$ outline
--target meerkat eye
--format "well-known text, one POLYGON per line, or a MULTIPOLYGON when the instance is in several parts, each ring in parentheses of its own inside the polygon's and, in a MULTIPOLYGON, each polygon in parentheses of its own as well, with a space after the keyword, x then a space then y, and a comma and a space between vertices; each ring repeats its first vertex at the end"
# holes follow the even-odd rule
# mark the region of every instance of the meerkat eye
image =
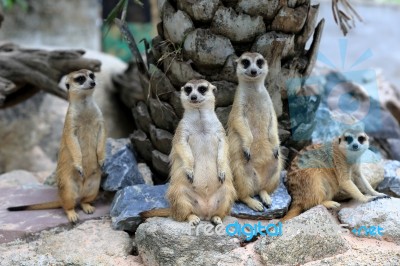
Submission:
POLYGON ((264 60, 262 59, 258 59, 256 62, 257 66, 260 68, 262 68, 264 64, 264 60))
POLYGON ((250 65, 250 61, 247 59, 243 59, 241 62, 241 63, 246 70, 250 65))
POLYGON ((364 136, 359 136, 358 138, 358 142, 362 144, 366 139, 366 137, 364 136))
POLYGON ((95 78, 94 74, 92 73, 90 73, 89 76, 92 80, 95 78))
POLYGON ((87 79, 83 76, 79 76, 75 78, 74 81, 82 85, 86 80, 87 79))
POLYGON ((349 144, 353 142, 353 137, 349 136, 345 136, 344 140, 349 144))
POLYGON ((203 86, 200 86, 198 89, 198 91, 202 94, 203 94, 207 91, 207 87, 203 86))
POLYGON ((184 90, 187 95, 189 95, 192 91, 192 87, 188 86, 184 87, 184 90))

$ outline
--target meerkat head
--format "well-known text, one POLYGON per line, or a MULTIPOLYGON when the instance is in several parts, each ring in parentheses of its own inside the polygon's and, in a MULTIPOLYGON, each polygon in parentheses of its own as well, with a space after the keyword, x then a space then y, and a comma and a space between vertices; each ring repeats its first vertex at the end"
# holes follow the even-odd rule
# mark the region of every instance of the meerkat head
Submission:
POLYGON ((72 93, 80 95, 85 95, 92 94, 96 85, 95 80, 95 76, 93 72, 89 70, 83 69, 82 70, 76 71, 69 74, 68 75, 65 83, 66 87, 70 94, 72 93))
POLYGON ((362 155, 369 147, 369 139, 368 135, 363 131, 365 130, 353 129, 348 129, 340 136, 338 140, 339 146, 340 151, 345 155, 348 157, 358 157, 362 155))
POLYGON ((247 81, 257 81, 261 79, 265 79, 268 73, 268 67, 267 62, 261 54, 257 53, 244 52, 241 56, 237 61, 237 65, 236 72, 239 79, 243 79, 247 81))
POLYGON ((191 80, 186 83, 181 89, 181 100, 182 104, 185 109, 191 108, 195 108, 199 109, 207 107, 211 107, 214 108, 215 104, 215 97, 214 93, 216 92, 217 88, 206 80, 201 79, 199 80, 191 80))

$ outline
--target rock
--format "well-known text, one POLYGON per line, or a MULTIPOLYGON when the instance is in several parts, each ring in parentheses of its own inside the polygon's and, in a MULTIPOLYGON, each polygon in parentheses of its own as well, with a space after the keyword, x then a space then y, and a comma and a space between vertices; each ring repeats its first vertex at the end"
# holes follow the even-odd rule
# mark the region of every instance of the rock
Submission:
POLYGON ((242 12, 243 12, 252 16, 262 16, 264 19, 269 20, 273 19, 281 6, 279 0, 240 0, 237 6, 237 11, 242 12))
POLYGON ((219 4, 219 0, 200 0, 196 1, 182 0, 177 0, 177 4, 178 8, 184 11, 195 21, 203 22, 207 22, 211 21, 214 16, 219 4))
POLYGON ((51 231, 47 232, 43 232, 38 240, 27 243, 15 242, 6 246, 1 244, 0 248, 0 257, 1 265, 139 265, 140 260, 130 255, 132 250, 132 243, 128 234, 122 231, 118 232, 111 229, 109 220, 96 220, 83 223, 68 231, 58 230, 62 232, 57 234, 51 231))
MULTIPOLYGON (((136 232, 135 238, 138 248, 139 253, 145 265, 230 265, 228 264, 219 264, 228 258, 231 251, 239 247, 239 240, 226 234, 223 226, 221 226, 222 230, 222 234, 215 233, 208 234, 208 230, 206 226, 210 227, 212 232, 214 227, 208 222, 202 222, 197 226, 198 234, 196 230, 191 228, 187 222, 177 222, 167 218, 151 218, 139 226, 136 232)), ((224 224, 230 223, 234 219, 225 219, 224 224)), ((238 260, 231 261, 237 266, 238 260)))
POLYGON ((215 81, 210 83, 217 87, 216 98, 216 106, 219 107, 225 107, 231 105, 232 105, 234 98, 237 86, 237 84, 225 81, 215 81))
POLYGON ((222 2, 225 6, 230 7, 235 7, 238 1, 239 0, 222 0, 222 2))
MULTIPOLYGON (((32 188, 0 188, 0 244, 9 242, 19 238, 23 238, 30 237, 36 233, 51 228, 65 226, 70 224, 62 208, 56 209, 8 212, 7 208, 13 206, 17 206, 54 201, 57 199, 57 189, 53 187, 43 185, 32 188)), ((93 203, 96 208, 94 213, 89 215, 84 213, 79 207, 76 210, 81 221, 107 216, 109 213, 109 202, 107 198, 101 196, 93 203)), ((0 266, 2 261, 0 258, 0 266)))
POLYGON ((138 167, 139 171, 141 174, 145 182, 145 184, 152 185, 153 185, 152 172, 150 168, 148 167, 146 163, 138 163, 138 167))
POLYGON ((110 157, 111 158, 113 156, 131 142, 129 140, 128 138, 112 139, 114 138, 107 138, 106 143, 106 158, 110 157))
POLYGON ((400 197, 400 162, 398 161, 394 161, 389 160, 385 161, 385 167, 384 180, 378 185, 377 190, 386 194, 396 197, 400 197))
POLYGON ((171 150, 172 146, 172 141, 173 135, 167 131, 165 130, 159 129, 152 125, 150 127, 150 138, 156 149, 165 154, 169 154, 171 150))
MULTIPOLYGON (((241 218, 252 219, 269 219, 280 218, 284 216, 288 210, 291 200, 291 198, 285 186, 282 181, 283 175, 281 181, 278 188, 270 195, 272 199, 272 204, 270 208, 264 208, 264 212, 258 212, 251 209, 248 206, 241 202, 236 202, 233 207, 231 213, 232 216, 241 218)), ((257 196, 256 198, 260 201, 262 200, 257 196)))
POLYGON ((302 31, 301 34, 296 36, 296 49, 304 49, 305 46, 308 39, 310 38, 314 31, 317 20, 319 8, 319 5, 312 5, 308 11, 308 16, 302 31))
MULTIPOLYGON (((375 190, 378 186, 384 179, 384 165, 380 156, 372 151, 367 149, 361 157, 361 172, 375 190)), ((334 200, 339 201, 347 200, 352 198, 345 192, 341 190, 336 196, 335 194, 334 200)))
POLYGON ((209 80, 218 81, 223 80, 229 82, 238 83, 238 81, 236 73, 236 63, 235 61, 239 58, 235 54, 231 54, 233 55, 228 56, 223 67, 220 72, 217 73, 210 76, 209 80))
POLYGON ((181 102, 180 96, 180 92, 176 91, 171 95, 170 103, 173 107, 178 117, 178 118, 182 118, 184 111, 184 109, 181 102))
POLYGON ((153 123, 147 108, 147 105, 142 101, 141 101, 137 103, 137 105, 133 108, 132 109, 132 114, 137 128, 147 133, 149 133, 149 126, 153 123))
POLYGON ((166 4, 164 7, 162 20, 163 22, 164 32, 165 38, 171 41, 176 44, 180 45, 183 41, 185 36, 191 31, 195 29, 192 21, 188 15, 184 11, 179 10, 175 12, 174 8, 170 4, 166 4), (176 26, 179 25, 179 27, 176 26))
POLYGON ((281 31, 285 33, 299 33, 302 29, 305 23, 307 17, 308 9, 306 6, 300 6, 294 9, 289 7, 283 6, 279 11, 277 15, 275 16, 271 26, 271 30, 276 31, 281 31))
POLYGON ((135 232, 142 220, 139 215, 140 212, 156 208, 164 208, 169 206, 164 196, 167 189, 167 185, 150 186, 146 184, 144 185, 139 185, 127 187, 117 192, 112 203, 110 214, 112 218, 112 225, 114 229, 135 232))
POLYGON ((152 94, 155 98, 157 101, 159 99, 163 101, 168 101, 171 95, 175 90, 175 89, 169 80, 163 72, 153 64, 150 64, 150 68, 149 70, 150 76, 150 80, 151 92, 152 94))
POLYGON ((293 54, 294 50, 294 34, 288 34, 279 32, 271 31, 259 36, 256 40, 251 48, 251 51, 255 51, 262 54, 267 61, 270 67, 273 66, 277 56, 276 53, 276 49, 282 51, 279 56, 280 59, 285 58, 293 54))
POLYGON ((164 71, 169 79, 173 85, 179 87, 179 89, 190 80, 195 79, 204 79, 204 76, 197 72, 193 70, 193 69, 189 62, 183 62, 178 60, 174 58, 171 59, 167 58, 164 62, 164 71))
POLYGON ((149 104, 151 116, 153 119, 155 125, 160 128, 166 130, 170 132, 173 132, 179 120, 175 113, 173 109, 168 103, 162 102, 158 100, 150 98, 149 100, 149 104))
POLYGON ((255 38, 257 36, 265 32, 266 28, 261 16, 254 17, 244 14, 238 14, 231 8, 226 8, 222 6, 216 12, 211 25, 211 31, 216 34, 224 36, 228 38, 233 42, 252 42, 255 38))
POLYGON ((200 29, 196 29, 187 35, 183 46, 184 58, 191 58, 196 65, 204 71, 209 71, 207 72, 212 73, 214 68, 219 68, 223 66, 228 56, 234 54, 234 50, 230 41, 228 38, 211 33, 209 30, 200 29))
POLYGON ((169 160, 168 155, 162 153, 156 150, 153 150, 152 153, 152 164, 154 168, 155 171, 164 176, 168 176, 169 174, 169 160))
POLYGON ((135 149, 138 153, 140 157, 144 159, 147 163, 152 161, 152 152, 154 148, 151 142, 147 137, 147 136, 143 131, 139 130, 135 130, 130 136, 131 142, 135 149))
POLYGON ((283 234, 278 237, 263 237, 255 246, 256 251, 260 254, 264 265, 299 265, 311 261, 329 257, 346 252, 349 248, 348 243, 340 236, 340 227, 336 224, 331 215, 324 206, 317 206, 290 220, 284 223, 282 228, 283 234))
POLYGON ((358 205, 358 206, 350 208, 344 208, 339 211, 338 216, 342 224, 348 224, 348 226, 355 235, 362 237, 369 237, 387 240, 400 245, 400 231, 398 230, 400 227, 400 199, 394 198, 389 199, 382 199, 358 205), (374 234, 367 234, 362 227, 363 226, 369 229, 373 226, 376 226, 374 234), (377 234, 377 228, 379 225, 382 229, 382 236, 377 234))
POLYGON ((18 187, 27 188, 33 188, 37 186, 41 186, 41 185, 36 176, 32 173, 27 171, 21 170, 15 170, 10 172, 0 175, 0 188, 18 187))
POLYGON ((231 112, 232 106, 227 106, 229 107, 220 107, 216 108, 216 111, 215 111, 218 118, 226 130, 227 128, 227 124, 230 112, 231 112))
POLYGON ((138 169, 137 162, 132 150, 127 144, 112 156, 107 157, 104 165, 104 173, 106 176, 101 185, 104 190, 109 191, 117 191, 127 186, 138 184, 144 184, 145 182, 138 169))

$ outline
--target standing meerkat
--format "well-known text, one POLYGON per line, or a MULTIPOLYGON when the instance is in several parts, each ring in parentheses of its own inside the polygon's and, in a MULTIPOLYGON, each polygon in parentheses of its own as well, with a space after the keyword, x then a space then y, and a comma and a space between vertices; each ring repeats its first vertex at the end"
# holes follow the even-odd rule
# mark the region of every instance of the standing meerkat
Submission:
POLYGON ((80 201, 80 205, 85 213, 90 214, 94 212, 95 208, 91 204, 95 199, 98 193, 101 179, 102 167, 105 160, 105 154, 106 136, 103 117, 99 108, 93 98, 93 94, 96 83, 94 74, 91 71, 83 69, 69 74, 66 79, 66 86, 68 90, 69 105, 65 120, 63 132, 59 152, 56 173, 56 178, 58 189, 59 200, 47 203, 7 208, 11 211, 33 210, 57 208, 62 207, 65 211, 70 222, 76 222, 79 218, 75 210, 76 203, 80 201))
POLYGON ((170 184, 166 196, 170 204, 170 208, 152 210, 141 213, 142 218, 158 216, 169 216, 178 221, 187 221, 192 225, 196 225, 202 220, 210 220, 214 224, 221 224, 222 220, 230 211, 236 196, 229 164, 229 152, 224 128, 214 112, 216 87, 205 80, 190 80, 181 89, 181 101, 184 108, 183 117, 179 123, 173 138, 170 156, 171 169, 170 174, 170 184))
POLYGON ((388 197, 387 195, 375 191, 360 170, 360 159, 362 155, 369 147, 369 140, 361 125, 352 128, 348 129, 339 137, 332 142, 311 145, 305 148, 294 158, 288 171, 287 179, 287 183, 292 199, 292 203, 289 211, 281 221, 285 221, 298 215, 303 211, 311 208, 317 205, 321 204, 327 208, 338 208, 340 204, 332 200, 337 193, 342 190, 349 194, 352 198, 361 202, 367 202, 382 198, 388 197), (369 195, 365 196, 362 192, 369 195))
POLYGON ((237 61, 237 74, 239 83, 236 92, 232 108, 228 120, 228 138, 231 162, 231 167, 238 198, 252 209, 258 211, 263 211, 263 204, 268 208, 272 203, 270 195, 278 186, 282 165, 282 161, 280 153, 280 143, 278 133, 278 124, 276 114, 269 94, 264 84, 268 71, 268 66, 266 61, 260 53, 251 53, 245 52, 237 61), (258 194, 262 201, 262 203, 252 197, 258 194))

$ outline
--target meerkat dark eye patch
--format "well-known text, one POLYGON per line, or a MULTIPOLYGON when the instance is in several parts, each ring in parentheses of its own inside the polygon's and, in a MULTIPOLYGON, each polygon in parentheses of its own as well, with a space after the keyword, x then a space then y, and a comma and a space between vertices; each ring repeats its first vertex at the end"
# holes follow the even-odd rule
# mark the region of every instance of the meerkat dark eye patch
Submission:
POLYGON ((366 137, 364 136, 360 136, 358 137, 358 141, 361 145, 366 139, 366 137))
POLYGON ((92 80, 95 78, 94 74, 92 73, 90 73, 89 76, 92 80))
POLYGON ((353 137, 351 136, 345 136, 344 140, 349 144, 353 142, 353 137))
POLYGON ((69 83, 66 83, 66 87, 68 91, 70 87, 69 83))
POLYGON ((203 96, 207 90, 207 87, 205 86, 200 86, 198 89, 199 93, 200 92, 203 96))
POLYGON ((256 62, 257 66, 260 68, 262 68, 264 64, 264 60, 262 59, 258 59, 256 62))
POLYGON ((75 78, 74 79, 75 82, 80 84, 81 85, 86 81, 86 77, 84 76, 79 76, 75 78))
POLYGON ((188 86, 184 87, 184 90, 187 95, 189 95, 192 91, 192 87, 191 86, 188 86))
POLYGON ((250 65, 250 61, 248 59, 245 59, 241 60, 241 63, 246 70, 250 65))

